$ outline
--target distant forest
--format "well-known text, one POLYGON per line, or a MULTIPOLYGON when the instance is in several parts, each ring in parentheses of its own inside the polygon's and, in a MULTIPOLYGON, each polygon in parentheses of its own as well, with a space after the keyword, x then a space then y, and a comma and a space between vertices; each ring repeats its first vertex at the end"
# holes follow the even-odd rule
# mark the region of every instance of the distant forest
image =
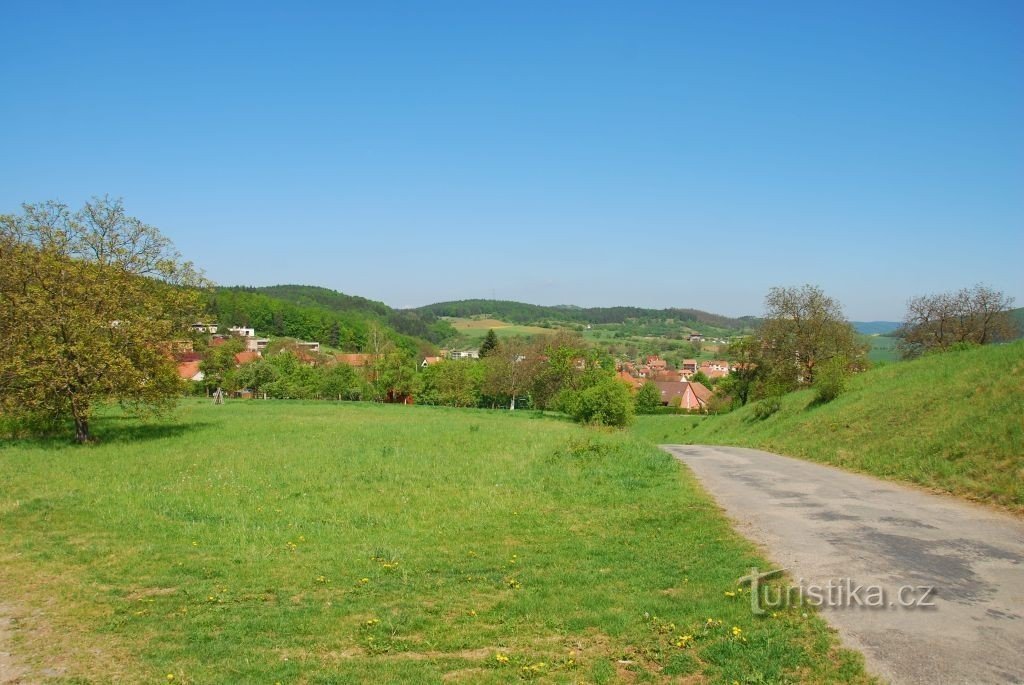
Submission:
POLYGON ((506 322, 518 324, 535 324, 564 322, 599 325, 604 324, 619 324, 631 321, 663 321, 670 319, 678 322, 695 324, 730 330, 746 330, 756 325, 757 319, 753 317, 732 318, 694 309, 682 308, 654 309, 627 306, 584 308, 571 306, 542 306, 510 301, 474 299, 431 304, 411 311, 441 317, 469 317, 482 315, 493 316, 506 322))

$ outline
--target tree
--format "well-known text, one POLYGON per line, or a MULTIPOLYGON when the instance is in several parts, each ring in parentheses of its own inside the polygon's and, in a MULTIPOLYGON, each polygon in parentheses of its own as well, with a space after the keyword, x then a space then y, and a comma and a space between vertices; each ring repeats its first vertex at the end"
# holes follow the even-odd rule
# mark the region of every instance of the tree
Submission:
POLYGON ((798 288, 772 288, 766 298, 766 313, 758 337, 764 371, 769 377, 766 386, 786 391, 813 383, 818 366, 838 357, 847 359, 847 372, 864 367, 867 349, 858 340, 857 334, 845 317, 838 302, 827 296, 818 286, 806 285, 798 288))
POLYGON ((418 403, 459 407, 473 407, 479 405, 484 368, 482 364, 468 360, 448 360, 426 367, 420 374, 421 384, 420 393, 417 397, 418 403))
POLYGON ((976 344, 981 345, 1011 339, 1018 333, 1016 324, 1008 313, 1015 299, 1002 292, 979 284, 971 288, 965 288, 953 293, 946 293, 914 297, 909 301, 901 332, 900 350, 905 357, 913 357, 932 350, 943 350, 958 344, 976 344))
POLYGON ((621 381, 613 377, 607 377, 596 384, 584 390, 571 393, 565 400, 566 410, 577 422, 622 427, 628 426, 632 422, 634 413, 634 404, 629 387, 621 381))
POLYGON ((727 355, 730 360, 730 373, 719 381, 716 390, 716 395, 731 398, 733 406, 743 406, 750 400, 755 389, 757 380, 763 368, 760 362, 760 345, 757 339, 750 337, 745 337, 734 341, 728 346, 727 355))
POLYGON ((661 394, 656 384, 650 381, 646 381, 639 389, 634 399, 636 412, 638 414, 654 414, 661 404, 661 394))
POLYGON ((537 371, 539 360, 537 353, 522 338, 510 338, 499 343, 492 353, 485 358, 485 392, 490 395, 509 399, 509 410, 515 410, 517 395, 522 394, 530 385, 537 371))
POLYGON ((219 345, 210 347, 205 357, 200 364, 200 369, 204 375, 203 384, 209 392, 221 387, 225 387, 229 385, 227 378, 237 365, 235 355, 245 349, 244 339, 233 337, 219 345))
POLYGON ((23 205, 23 214, 0 216, 0 377, 0 408, 6 412, 26 412, 74 422, 76 442, 90 442, 90 420, 98 404, 114 400, 153 410, 169 407, 182 390, 171 356, 171 341, 188 337, 188 328, 201 311, 197 286, 205 284, 201 276, 157 229, 127 215, 121 200, 95 198, 76 212, 58 201, 23 205))
POLYGON ((491 354, 498 347, 498 339, 494 329, 489 329, 482 342, 479 348, 479 356, 483 358, 491 354))

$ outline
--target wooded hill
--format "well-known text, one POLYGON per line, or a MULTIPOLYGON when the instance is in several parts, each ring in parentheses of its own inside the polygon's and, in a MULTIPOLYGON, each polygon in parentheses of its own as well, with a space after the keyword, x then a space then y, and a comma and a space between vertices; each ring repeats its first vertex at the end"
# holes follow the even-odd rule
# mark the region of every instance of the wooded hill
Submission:
POLYGON ((264 287, 216 287, 207 297, 207 310, 221 326, 246 325, 254 327, 259 335, 284 336, 315 341, 345 351, 359 351, 364 350, 371 325, 376 325, 409 350, 420 351, 430 348, 453 336, 455 332, 448 323, 430 314, 407 310, 395 310, 383 303, 314 286, 279 285, 264 287))
POLYGON ((747 330, 756 325, 757 319, 753 317, 732 318, 695 309, 681 308, 653 309, 625 306, 585 308, 567 305, 543 306, 511 301, 479 299, 473 299, 430 304, 411 311, 438 317, 470 317, 484 315, 517 324, 530 325, 569 323, 598 325, 605 324, 620 324, 628 322, 659 321, 673 320, 685 324, 698 331, 703 331, 709 328, 739 331, 747 330))

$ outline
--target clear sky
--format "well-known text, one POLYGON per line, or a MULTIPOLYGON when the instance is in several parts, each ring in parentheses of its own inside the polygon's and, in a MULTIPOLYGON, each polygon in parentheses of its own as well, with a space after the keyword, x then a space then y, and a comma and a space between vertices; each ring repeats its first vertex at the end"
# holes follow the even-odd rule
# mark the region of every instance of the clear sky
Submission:
POLYGON ((1024 2, 618 2, 410 2, 399 3, 7 2, 0 24, 0 212, 16 212, 21 202, 57 198, 76 206, 93 194, 121 195, 131 213, 158 227, 221 284, 312 283, 406 307, 443 300, 493 296, 544 304, 683 306, 736 315, 760 313, 769 286, 816 283, 841 301, 851 319, 899 319, 908 296, 986 282, 1024 301, 1024 2))

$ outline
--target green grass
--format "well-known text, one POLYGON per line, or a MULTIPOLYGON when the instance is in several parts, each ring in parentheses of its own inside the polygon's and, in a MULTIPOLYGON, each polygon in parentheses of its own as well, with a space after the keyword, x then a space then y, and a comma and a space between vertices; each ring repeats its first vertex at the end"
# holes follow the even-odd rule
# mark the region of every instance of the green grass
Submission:
POLYGON ((751 405, 730 414, 714 417, 640 416, 635 431, 643 438, 658 443, 728 444, 753 447, 827 463, 1003 506, 1018 513, 1024 513, 1024 341, 938 355, 873 369, 852 379, 846 393, 827 405, 815 404, 813 391, 795 392, 783 398, 781 411, 763 420, 755 420, 751 405))
POLYGON ((102 443, 80 449, 60 442, 0 442, 0 611, 18 619, 8 650, 33 673, 66 682, 157 682, 194 683, 510 682, 664 682, 694 674, 698 683, 856 682, 865 680, 859 655, 839 649, 823 622, 794 608, 773 617, 753 617, 743 595, 725 596, 751 565, 768 565, 737 535, 687 471, 671 458, 627 433, 602 432, 524 413, 350 404, 241 401, 218 407, 192 400, 168 423, 146 424, 110 413, 95 424, 102 443), (684 633, 696 636, 688 648, 672 645, 684 633), (733 638, 731 626, 741 627, 744 640, 733 638))
POLYGON ((863 336, 869 345, 868 359, 872 362, 890 362, 900 360, 900 356, 897 346, 898 338, 880 335, 863 336))
POLYGON ((455 318, 446 318, 457 331, 461 340, 471 344, 478 344, 486 335, 488 331, 493 329, 498 338, 505 338, 518 336, 525 337, 531 337, 537 335, 552 335, 559 329, 534 326, 512 324, 495 319, 455 318))

